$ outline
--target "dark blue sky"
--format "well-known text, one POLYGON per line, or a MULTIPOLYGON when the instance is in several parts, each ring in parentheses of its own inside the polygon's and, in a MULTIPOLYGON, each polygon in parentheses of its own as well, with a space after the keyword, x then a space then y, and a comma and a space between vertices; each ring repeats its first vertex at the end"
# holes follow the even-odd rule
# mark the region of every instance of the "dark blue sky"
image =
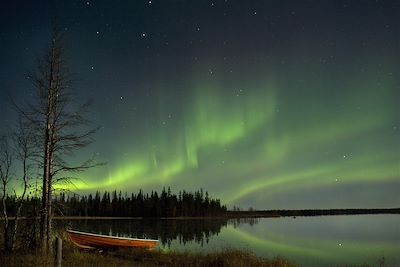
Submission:
POLYGON ((86 172, 78 184, 78 190, 89 191, 112 189, 132 191, 159 189, 163 186, 171 186, 173 191, 203 188, 228 203, 259 208, 285 208, 398 206, 400 202, 397 192, 400 187, 400 113, 399 109, 400 3, 396 1, 152 1, 7 1, 2 4, 0 15, 0 122, 2 133, 11 127, 15 118, 9 104, 9 97, 23 103, 30 98, 33 89, 26 76, 35 66, 35 58, 43 55, 49 42, 52 18, 57 17, 65 38, 66 59, 76 80, 74 88, 82 101, 93 98, 94 104, 90 115, 94 123, 102 126, 94 144, 76 157, 83 158, 92 153, 97 153, 100 159, 108 162, 107 166, 86 172))

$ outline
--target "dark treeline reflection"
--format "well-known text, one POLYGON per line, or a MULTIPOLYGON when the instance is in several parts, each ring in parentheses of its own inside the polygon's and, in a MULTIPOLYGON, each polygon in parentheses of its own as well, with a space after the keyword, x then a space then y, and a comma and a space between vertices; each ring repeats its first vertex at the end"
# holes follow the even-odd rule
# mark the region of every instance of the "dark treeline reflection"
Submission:
POLYGON ((259 222, 259 218, 255 218, 249 217, 248 218, 244 217, 240 217, 238 218, 230 219, 229 222, 229 224, 232 224, 234 228, 239 227, 240 224, 249 224, 251 227, 259 222))
POLYGON ((162 245, 170 246, 172 241, 175 240, 182 244, 189 242, 194 242, 202 246, 208 243, 211 237, 220 233, 221 229, 232 223, 235 227, 243 223, 248 223, 252 225, 257 223, 257 219, 221 219, 217 219, 131 219, 123 219, 101 220, 86 219, 72 220, 56 220, 56 224, 59 229, 70 228, 76 230, 102 234, 129 237, 159 239, 162 245))
POLYGON ((74 220, 68 221, 68 226, 73 229, 95 233, 119 236, 158 239, 164 245, 170 246, 172 240, 177 240, 182 244, 193 241, 202 245, 208 242, 211 236, 219 234, 221 228, 227 225, 227 219, 203 220, 128 220, 117 220, 74 220))

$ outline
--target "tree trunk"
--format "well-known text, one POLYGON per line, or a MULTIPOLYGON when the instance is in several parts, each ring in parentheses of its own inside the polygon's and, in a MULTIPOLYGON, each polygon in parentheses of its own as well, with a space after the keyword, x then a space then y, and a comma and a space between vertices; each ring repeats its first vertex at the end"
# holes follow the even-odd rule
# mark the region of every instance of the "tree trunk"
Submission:
MULTIPOLYGON (((49 145, 47 141, 45 149, 44 162, 43 184, 42 191, 41 211, 40 232, 40 239, 41 237, 40 243, 42 252, 47 253, 49 248, 48 243, 49 239, 48 234, 49 236, 49 228, 48 230, 49 223, 48 223, 50 215, 49 212, 49 193, 50 189, 49 184, 49 175, 50 173, 49 168, 50 166, 48 158, 49 152, 49 145)), ((48 133, 46 130, 46 139, 48 139, 48 133)))
POLYGON ((13 240, 9 223, 5 228, 4 226, 4 248, 6 253, 11 253, 13 250, 13 240))
POLYGON ((42 202, 41 205, 41 221, 40 226, 41 248, 43 252, 47 253, 50 248, 50 228, 49 230, 51 216, 50 201, 51 183, 50 185, 51 175, 51 146, 50 148, 51 139, 50 141, 51 134, 50 132, 52 128, 52 114, 53 110, 52 105, 52 88, 53 72, 51 66, 50 72, 48 93, 47 100, 46 125, 44 143, 44 147, 45 145, 43 160, 44 158, 43 173, 42 202))
POLYGON ((28 182, 27 163, 28 155, 26 143, 25 144, 22 161, 23 165, 23 176, 24 186, 22 194, 19 199, 17 209, 15 216, 14 223, 13 231, 11 234, 11 250, 14 250, 15 243, 17 235, 18 229, 18 225, 21 213, 21 211, 25 197, 28 187, 28 182))
POLYGON ((53 39, 51 50, 51 60, 48 81, 47 96, 46 119, 46 126, 44 140, 44 147, 45 145, 44 154, 43 179, 42 199, 41 212, 41 229, 40 233, 41 239, 41 248, 44 253, 51 253, 52 246, 51 245, 51 208, 51 181, 52 147, 51 147, 53 135, 52 130, 54 129, 55 109, 54 96, 55 92, 54 83, 55 43, 55 39, 53 39))
POLYGON ((7 213, 6 198, 7 198, 6 191, 8 180, 8 171, 7 174, 0 173, 2 174, 3 193, 2 198, 3 211, 2 209, 2 213, 3 220, 4 240, 4 248, 5 252, 9 252, 13 250, 10 248, 12 248, 10 232, 10 223, 9 218, 7 213))

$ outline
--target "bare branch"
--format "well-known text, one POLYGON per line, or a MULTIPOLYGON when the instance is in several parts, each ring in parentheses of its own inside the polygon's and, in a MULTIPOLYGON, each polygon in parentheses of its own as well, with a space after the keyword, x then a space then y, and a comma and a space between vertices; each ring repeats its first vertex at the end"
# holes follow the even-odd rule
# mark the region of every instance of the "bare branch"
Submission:
MULTIPOLYGON (((79 164, 70 164, 67 159, 74 154, 92 143, 94 134, 98 131, 99 127, 91 127, 91 123, 86 116, 90 107, 90 102, 78 105, 71 88, 73 81, 65 60, 62 34, 54 24, 53 32, 50 45, 44 56, 37 61, 37 69, 28 76, 36 93, 30 103, 22 105, 13 104, 21 117, 20 134, 15 137, 19 149, 17 154, 19 159, 29 159, 30 164, 40 164, 43 171, 42 186, 41 221, 41 245, 44 250, 49 250, 52 212, 52 192, 56 183, 68 184, 75 179, 68 174, 75 174, 103 164, 97 163, 93 157, 79 164), (30 136, 29 140, 24 139, 26 135, 30 136)), ((30 178, 24 175, 23 180, 30 178)), ((29 170, 28 164, 25 170, 29 170)))

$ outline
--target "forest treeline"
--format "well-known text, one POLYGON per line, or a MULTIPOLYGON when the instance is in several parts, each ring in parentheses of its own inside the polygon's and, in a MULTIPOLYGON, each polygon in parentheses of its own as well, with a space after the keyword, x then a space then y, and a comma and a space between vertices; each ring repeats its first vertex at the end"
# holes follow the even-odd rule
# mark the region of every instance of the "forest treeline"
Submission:
MULTIPOLYGON (((53 201, 54 212, 56 216, 76 216, 139 217, 189 217, 212 216, 225 214, 227 210, 226 206, 221 204, 220 199, 211 198, 207 192, 204 193, 202 189, 194 192, 179 191, 179 194, 173 194, 168 186, 168 189, 163 188, 162 192, 153 191, 150 193, 144 193, 141 189, 137 194, 118 191, 106 191, 102 192, 98 191, 94 194, 83 195, 62 193, 58 194, 53 201)), ((22 216, 29 217, 35 216, 39 210, 40 199, 33 197, 27 197, 23 206, 22 216)), ((15 197, 7 197, 7 205, 11 216, 15 213, 17 206, 17 201, 15 197)))

